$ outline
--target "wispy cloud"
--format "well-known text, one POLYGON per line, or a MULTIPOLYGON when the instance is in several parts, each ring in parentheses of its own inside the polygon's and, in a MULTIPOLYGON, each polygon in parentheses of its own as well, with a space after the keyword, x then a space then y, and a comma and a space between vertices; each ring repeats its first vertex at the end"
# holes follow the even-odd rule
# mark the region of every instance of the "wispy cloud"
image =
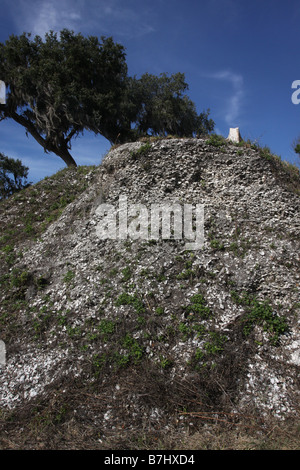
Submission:
POLYGON ((34 35, 39 35, 43 37, 46 32, 52 30, 57 32, 64 28, 70 29, 91 35, 99 35, 138 37, 153 32, 154 28, 149 24, 146 13, 143 9, 139 12, 127 6, 120 0, 21 0, 17 0, 14 4, 14 19, 20 32, 30 32, 34 35))
POLYGON ((82 18, 82 13, 80 10, 80 2, 77 0, 50 0, 35 0, 29 1, 23 0, 14 1, 14 20, 20 32, 30 32, 34 35, 39 35, 43 37, 45 33, 51 30, 55 31, 59 31, 64 28, 73 29, 77 29, 76 27, 82 18))
POLYGON ((211 74, 210 77, 217 80, 226 81, 230 84, 231 88, 230 92, 230 96, 226 100, 226 108, 224 118, 227 124, 231 126, 237 125, 237 120, 240 114, 243 102, 244 96, 244 92, 243 79, 242 75, 226 70, 211 74))

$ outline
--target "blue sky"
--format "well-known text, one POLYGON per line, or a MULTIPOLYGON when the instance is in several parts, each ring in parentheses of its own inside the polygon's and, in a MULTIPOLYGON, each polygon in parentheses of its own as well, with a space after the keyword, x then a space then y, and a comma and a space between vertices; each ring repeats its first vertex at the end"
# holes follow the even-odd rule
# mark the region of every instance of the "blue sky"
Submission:
MULTIPOLYGON (((188 94, 199 112, 210 108, 210 116, 215 122, 215 131, 227 138, 229 127, 239 127, 242 137, 270 147, 271 151, 289 162, 299 164, 299 158, 292 149, 293 142, 300 134, 300 106, 292 103, 292 82, 300 79, 299 57, 300 21, 300 0, 180 0, 0 0, 0 42, 4 42, 12 34, 21 34, 25 31, 42 36, 50 30, 59 31, 64 27, 84 35, 111 36, 125 47, 129 75, 138 77, 147 72, 154 74, 183 72, 189 87, 188 94)), ((24 128, 10 120, 0 122, 0 151, 10 157, 19 158, 29 169, 29 180, 35 182, 54 173, 65 166, 63 161, 54 154, 46 154, 31 136, 26 137, 24 128)), ((72 154, 79 165, 99 164, 110 147, 109 142, 102 137, 87 133, 73 141, 72 154)))

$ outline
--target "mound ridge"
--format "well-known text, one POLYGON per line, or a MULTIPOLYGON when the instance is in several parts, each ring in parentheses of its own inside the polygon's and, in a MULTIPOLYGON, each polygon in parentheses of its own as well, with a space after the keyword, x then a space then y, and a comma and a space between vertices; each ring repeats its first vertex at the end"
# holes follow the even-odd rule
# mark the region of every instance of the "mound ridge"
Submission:
MULTIPOLYGON (((272 417, 279 420, 296 419, 299 408, 299 376, 300 354, 299 321, 299 174, 292 174, 274 157, 249 144, 237 145, 218 139, 179 139, 171 138, 125 144, 111 149, 99 167, 81 171, 72 170, 61 175, 61 210, 40 229, 46 216, 37 221, 38 231, 22 229, 12 248, 6 231, 2 250, 3 272, 1 279, 1 338, 6 344, 7 360, 0 373, 0 405, 8 435, 29 448, 36 446, 36 429, 41 437, 41 446, 60 448, 71 446, 82 448, 101 448, 126 445, 142 433, 152 443, 166 435, 185 436, 198 428, 199 419, 227 420, 229 425, 248 415, 255 422, 272 417), (126 196, 129 204, 141 204, 149 208, 152 203, 204 204, 204 246, 197 250, 186 250, 185 240, 99 239, 96 229, 99 223, 98 207, 103 203, 118 207, 120 195, 126 196), (27 433, 18 431, 21 422, 27 433)), ((31 187, 2 207, 6 228, 15 223, 33 198, 31 187)), ((35 186, 36 213, 48 204, 46 187, 51 179, 35 186)))

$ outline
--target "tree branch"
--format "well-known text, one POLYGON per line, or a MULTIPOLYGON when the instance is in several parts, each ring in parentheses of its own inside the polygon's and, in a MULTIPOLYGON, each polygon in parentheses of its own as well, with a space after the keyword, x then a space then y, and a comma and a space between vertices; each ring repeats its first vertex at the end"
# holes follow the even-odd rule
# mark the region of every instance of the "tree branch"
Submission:
MULTIPOLYGON (((63 159, 67 166, 77 166, 75 161, 71 155, 68 151, 67 140, 65 139, 62 141, 60 147, 50 144, 46 139, 42 137, 36 129, 32 122, 27 118, 23 116, 18 114, 14 110, 8 111, 6 110, 5 116, 13 119, 25 128, 39 144, 43 147, 45 152, 53 152, 58 156, 63 159)), ((72 130, 67 139, 70 140, 72 136, 72 130)))
POLYGON ((23 116, 18 114, 14 111, 10 111, 5 113, 8 117, 10 117, 25 128, 44 149, 44 150, 53 151, 52 149, 48 148, 46 148, 47 146, 46 140, 39 134, 32 123, 28 119, 23 116))

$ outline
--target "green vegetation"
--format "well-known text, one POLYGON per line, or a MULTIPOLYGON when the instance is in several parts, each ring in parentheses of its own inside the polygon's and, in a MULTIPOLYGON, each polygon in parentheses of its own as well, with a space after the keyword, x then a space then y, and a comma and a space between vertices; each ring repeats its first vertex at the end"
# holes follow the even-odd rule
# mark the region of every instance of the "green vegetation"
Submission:
POLYGON ((140 137, 149 133, 154 136, 160 136, 175 135, 179 137, 186 136, 186 137, 206 134, 212 131, 214 127, 214 123, 209 117, 209 110, 198 115, 194 103, 189 99, 185 93, 188 88, 184 74, 180 73, 176 73, 170 76, 165 73, 156 76, 146 73, 139 79, 134 78, 129 80, 129 90, 133 105, 135 109, 134 122, 134 132, 136 137, 140 137))
POLYGON ((246 307, 246 312, 242 320, 243 324, 243 332, 247 337, 256 325, 262 327, 264 331, 270 335, 270 341, 272 345, 276 346, 279 344, 280 336, 288 331, 288 325, 286 319, 278 316, 275 312, 268 300, 264 301, 259 301, 256 297, 245 292, 240 295, 235 291, 231 291, 231 298, 239 305, 246 307))
MULTIPOLYGON (((69 166, 76 166, 75 162, 69 151, 72 139, 85 130, 100 133, 111 141, 115 140, 120 131, 119 125, 124 103, 124 88, 127 78, 124 48, 120 45, 113 42, 112 38, 104 38, 100 41, 95 37, 84 38, 80 33, 75 35, 74 32, 65 29, 60 32, 60 36, 53 32, 46 33, 44 42, 38 35, 31 39, 30 34, 24 33, 20 36, 12 36, 0 47, 0 58, 2 79, 10 85, 8 96, 9 106, 1 106, 0 118, 12 118, 25 129, 44 148, 45 152, 54 152, 69 166), (14 54, 9 53, 13 48, 14 54)), ((121 130, 125 125, 126 119, 121 125, 121 130)))
POLYGON ((24 166, 19 159, 15 160, 6 156, 0 152, 0 200, 8 197, 26 187, 30 185, 27 181, 27 179, 29 168, 24 166))
POLYGON ((131 279, 132 273, 131 268, 128 266, 122 270, 122 276, 123 274, 122 281, 123 282, 127 282, 131 279))
POLYGON ((252 142, 249 140, 243 143, 243 146, 247 148, 251 148, 259 152, 260 156, 264 159, 270 163, 270 167, 275 177, 280 183, 284 183, 285 186, 292 192, 299 195, 300 193, 300 171, 298 166, 284 160, 279 156, 272 153, 269 147, 260 145, 256 142, 252 142))
POLYGON ((139 157, 147 155, 148 153, 151 149, 151 144, 148 142, 147 142, 138 149, 130 152, 131 157, 135 159, 139 157))
POLYGON ((132 358, 135 363, 139 361, 142 358, 143 354, 143 348, 136 339, 131 336, 131 335, 127 333, 123 341, 123 345, 129 352, 129 357, 132 358))
POLYGON ((206 305, 206 301, 201 293, 200 293, 191 297, 190 303, 185 309, 188 315, 196 315, 201 318, 209 318, 212 314, 210 308, 206 305))
MULTIPOLYGON (((144 356, 144 349, 137 339, 134 338, 130 333, 126 333, 123 337, 118 337, 114 336, 114 343, 110 343, 110 347, 105 353, 99 354, 97 353, 92 356, 92 372, 95 377, 99 377, 104 368, 111 367, 115 370, 127 367, 131 364, 138 364, 144 356)), ((112 335, 115 331, 114 327, 107 332, 106 330, 105 335, 112 335)))
POLYGON ((9 118, 22 125, 43 148, 46 153, 53 152, 64 161, 67 166, 77 166, 70 152, 72 139, 85 131, 90 131, 102 135, 113 144, 136 140, 147 135, 168 135, 189 136, 206 134, 214 129, 214 123, 209 117, 209 111, 197 114, 195 104, 185 95, 188 87, 183 73, 176 73, 170 76, 164 73, 157 76, 146 73, 139 79, 127 75, 128 70, 125 58, 125 48, 110 38, 87 37, 64 28, 59 35, 51 31, 45 34, 44 40, 36 35, 32 40, 29 32, 18 36, 13 35, 4 43, 0 44, 1 79, 10 84, 8 91, 8 105, 1 105, 0 120, 9 118))
POLYGON ((11 266, 17 258, 21 256, 17 248, 19 242, 23 243, 27 240, 37 239, 48 227, 52 223, 60 217, 65 207, 77 198, 87 187, 88 183, 86 179, 86 174, 90 173, 92 177, 95 173, 95 167, 79 167, 76 169, 65 169, 58 172, 54 175, 40 182, 14 194, 9 199, 1 200, 0 211, 9 211, 12 203, 17 207, 19 206, 23 208, 19 212, 18 229, 10 218, 3 220, 1 227, 0 248, 0 257, 11 266))
POLYGON ((209 145, 211 145, 218 148, 222 148, 227 142, 223 136, 215 134, 211 134, 211 135, 207 141, 205 142, 209 145))
POLYGON ((209 331, 208 334, 209 338, 204 344, 204 349, 208 355, 214 355, 219 354, 223 351, 225 342, 227 341, 227 336, 215 331, 209 331))
POLYGON ((211 240, 210 241, 210 245, 213 251, 223 251, 224 249, 224 244, 218 240, 217 239, 213 239, 211 240))
POLYGON ((155 310, 156 315, 160 316, 164 314, 164 308, 162 307, 157 307, 155 310))
POLYGON ((63 282, 68 284, 74 279, 75 275, 75 274, 72 270, 68 270, 66 274, 65 274, 63 278, 63 282))
POLYGON ((127 305, 133 306, 133 307, 138 314, 144 313, 145 311, 145 307, 143 302, 136 294, 132 295, 131 295, 127 293, 121 293, 115 302, 116 306, 127 305))
POLYGON ((106 339, 115 332, 115 323, 111 320, 103 319, 102 321, 101 319, 99 326, 97 327, 102 334, 103 334, 105 339, 106 339))

